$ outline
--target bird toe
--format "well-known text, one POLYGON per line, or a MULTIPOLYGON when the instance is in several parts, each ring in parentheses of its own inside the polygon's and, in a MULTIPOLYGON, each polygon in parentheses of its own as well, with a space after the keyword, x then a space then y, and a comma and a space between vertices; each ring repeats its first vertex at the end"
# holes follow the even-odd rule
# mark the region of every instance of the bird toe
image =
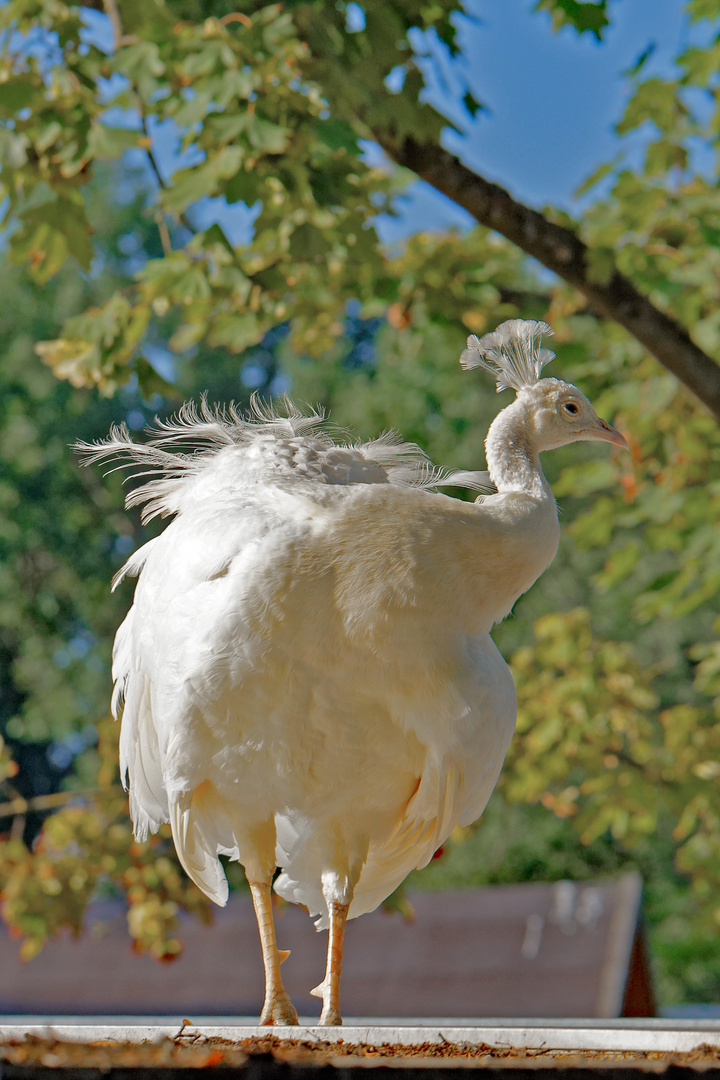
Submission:
POLYGON ((293 1026, 298 1025, 298 1015, 287 993, 283 991, 266 1000, 260 1018, 260 1026, 293 1026))

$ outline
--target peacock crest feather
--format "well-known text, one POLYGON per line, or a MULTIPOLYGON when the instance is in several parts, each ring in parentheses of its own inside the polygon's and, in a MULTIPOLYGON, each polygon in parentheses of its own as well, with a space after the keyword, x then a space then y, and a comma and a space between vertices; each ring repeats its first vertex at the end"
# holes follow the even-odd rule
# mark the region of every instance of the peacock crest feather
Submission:
POLYGON ((496 392, 509 388, 519 391, 536 383, 541 377, 542 368, 555 357, 555 352, 540 347, 542 337, 554 334, 553 330, 547 323, 529 320, 514 319, 504 322, 494 331, 479 338, 472 334, 467 340, 467 346, 460 358, 461 366, 466 369, 481 367, 490 372, 496 377, 496 392))

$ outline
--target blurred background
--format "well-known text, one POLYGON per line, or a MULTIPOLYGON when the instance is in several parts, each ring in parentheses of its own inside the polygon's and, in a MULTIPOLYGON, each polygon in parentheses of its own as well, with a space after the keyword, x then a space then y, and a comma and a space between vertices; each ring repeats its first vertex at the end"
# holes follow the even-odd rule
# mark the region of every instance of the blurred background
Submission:
MULTIPOLYGON (((645 1012, 720 1003, 720 645, 720 441, 717 418, 625 330, 595 310, 592 301, 411 170, 397 149, 406 139, 432 153, 442 149, 588 244, 587 280, 606 285, 619 270, 712 359, 720 358, 720 194, 717 184, 720 1, 716 0, 488 0, 366 3, 289 2, 282 6, 212 0, 111 0, 69 7, 47 0, 8 0, 0 8, 0 192, 4 216, 0 275, 0 879, 2 1012, 53 1008, 36 987, 77 962, 69 938, 85 929, 80 949, 113 945, 97 969, 122 955, 140 982, 168 970, 145 1011, 162 1012, 185 943, 206 952, 213 912, 180 870, 166 830, 143 845, 133 842, 116 764, 117 731, 108 716, 111 640, 131 600, 132 582, 108 592, 114 571, 153 532, 123 508, 122 477, 79 468, 70 444, 102 437, 119 421, 136 433, 189 398, 246 403, 252 391, 320 404, 357 438, 394 428, 444 466, 481 470, 486 428, 502 404, 488 378, 458 369, 465 338, 514 317, 546 319, 556 328, 554 374, 577 384, 629 439, 631 456, 580 443, 555 452, 543 463, 561 507, 562 545, 554 565, 493 634, 518 683, 519 725, 500 783, 480 823, 456 832, 428 869, 413 876, 376 919, 379 963, 385 924, 398 936, 440 921, 437 940, 476 941, 477 972, 491 944, 481 930, 520 893, 476 893, 483 887, 534 883, 518 902, 504 966, 561 954, 563 939, 591 926, 598 950, 567 961, 608 982, 610 941, 619 975, 603 1008, 621 1011, 631 969, 645 990, 645 1012)), ((255 1005, 229 990, 200 1008, 227 1010, 255 1005)), ((579 993, 543 1016, 592 1011, 579 993)), ((259 949, 239 933, 249 967, 260 969, 259 949)), ((241 894, 242 871, 227 871, 241 894)))

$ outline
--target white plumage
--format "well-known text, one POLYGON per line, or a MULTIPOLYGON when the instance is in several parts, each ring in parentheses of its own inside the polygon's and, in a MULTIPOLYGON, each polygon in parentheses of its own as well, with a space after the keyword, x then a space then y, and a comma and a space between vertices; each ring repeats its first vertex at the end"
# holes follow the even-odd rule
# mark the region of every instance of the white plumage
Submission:
POLYGON ((302 415, 286 401, 284 417, 255 402, 252 416, 186 405, 174 421, 158 425, 149 444, 135 445, 122 427, 102 443, 82 447, 90 461, 125 456, 153 477, 128 497, 128 505, 145 503, 145 516, 174 515, 165 531, 134 554, 117 577, 139 576, 133 604, 115 639, 113 709, 122 709, 121 771, 129 780, 131 813, 139 839, 169 820, 179 857, 192 880, 219 905, 227 900, 227 883, 218 853, 244 864, 258 914, 268 986, 262 1023, 292 1023, 296 1018, 281 982, 268 896, 276 867, 281 867, 274 889, 331 928, 321 1023, 339 1023, 339 982, 344 920, 374 909, 414 868, 424 866, 455 826, 479 817, 495 785, 515 725, 515 692, 509 671, 489 633, 551 562, 558 546, 557 508, 538 461, 538 452, 577 439, 597 438, 624 446, 622 436, 598 417, 576 388, 538 375, 551 355, 537 346, 546 325, 515 320, 482 339, 470 338, 462 364, 488 367, 519 396, 492 424, 486 444, 489 474, 498 491, 469 504, 436 492, 437 485, 479 486, 483 474, 447 474, 433 467, 417 447, 385 437, 362 445, 337 445, 320 414, 302 415))

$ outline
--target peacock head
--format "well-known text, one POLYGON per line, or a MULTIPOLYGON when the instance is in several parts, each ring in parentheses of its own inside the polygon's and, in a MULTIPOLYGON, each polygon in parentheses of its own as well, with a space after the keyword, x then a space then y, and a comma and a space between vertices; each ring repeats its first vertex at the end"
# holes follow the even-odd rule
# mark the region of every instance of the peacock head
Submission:
POLYGON ((628 450, 627 442, 620 432, 598 416, 588 398, 573 385, 554 378, 543 378, 533 385, 518 390, 518 402, 525 406, 528 424, 533 427, 535 448, 540 452, 556 448, 576 441, 589 440, 605 441, 628 450))
POLYGON ((548 323, 517 319, 505 322, 494 331, 479 339, 472 334, 459 361, 465 369, 481 367, 495 375, 497 392, 510 388, 516 391, 518 398, 512 410, 524 413, 525 425, 531 429, 534 448, 538 453, 581 440, 601 440, 628 450, 628 445, 622 434, 599 417, 587 397, 573 385, 554 378, 541 378, 542 367, 556 356, 553 352, 540 346, 542 337, 554 333, 548 323))

